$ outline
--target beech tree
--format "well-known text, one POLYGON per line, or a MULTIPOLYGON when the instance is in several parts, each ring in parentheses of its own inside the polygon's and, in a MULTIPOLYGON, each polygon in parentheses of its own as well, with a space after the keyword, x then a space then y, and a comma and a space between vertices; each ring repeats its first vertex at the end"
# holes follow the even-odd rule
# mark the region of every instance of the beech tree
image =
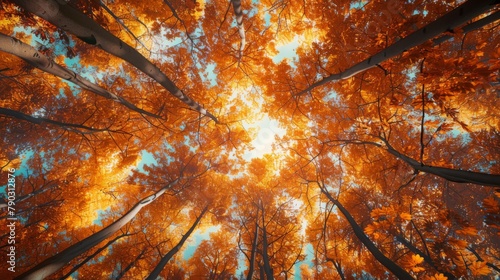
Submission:
POLYGON ((0 3, 0 191, 0 219, 7 229, 0 234, 0 275, 15 279, 237 279, 361 279, 476 279, 500 277, 500 209, 500 121, 498 96, 500 67, 499 0, 442 1, 288 0, 230 0, 192 1, 188 0, 112 1, 9 0, 0 3))

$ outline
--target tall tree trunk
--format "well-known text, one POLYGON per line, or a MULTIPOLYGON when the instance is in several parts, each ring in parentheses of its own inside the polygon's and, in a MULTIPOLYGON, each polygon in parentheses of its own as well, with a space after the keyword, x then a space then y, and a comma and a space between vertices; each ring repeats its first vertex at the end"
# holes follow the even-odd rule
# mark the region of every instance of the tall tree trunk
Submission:
POLYGON ((337 261, 330 258, 326 257, 326 261, 330 261, 334 266, 337 272, 342 280, 345 280, 344 272, 343 271, 340 262, 337 261))
POLYGON ((41 124, 46 123, 57 126, 66 130, 82 134, 87 134, 101 132, 108 132, 125 133, 123 132, 107 129, 100 129, 87 126, 79 124, 69 123, 62 122, 42 117, 34 117, 30 115, 25 114, 21 112, 5 108, 0 107, 0 114, 12 117, 30 122, 34 124, 41 124))
MULTIPOLYGON (((51 181, 47 183, 42 187, 30 193, 16 198, 14 201, 16 205, 21 202, 30 198, 38 194, 44 193, 45 191, 50 190, 58 186, 58 185, 55 181, 51 181)), ((0 209, 7 207, 9 205, 5 202, 1 202, 0 205, 0 209)))
POLYGON ((500 187, 500 175, 496 175, 485 173, 462 170, 440 167, 425 165, 397 151, 389 144, 387 140, 382 139, 386 146, 389 153, 402 160, 416 170, 436 175, 443 178, 453 182, 464 183, 470 183, 488 186, 496 187, 500 187))
POLYGON ((231 1, 236 18, 236 22, 238 27, 238 32, 241 40, 238 52, 238 61, 241 61, 246 42, 245 29, 244 31, 243 20, 243 12, 241 6, 241 0, 231 0, 231 1))
POLYGON ((73 267, 70 271, 60 278, 60 280, 63 280, 71 276, 71 274, 75 272, 81 267, 91 260, 96 256, 107 248, 116 241, 126 236, 128 236, 131 234, 124 234, 117 236, 108 242, 103 246, 101 247, 82 261, 73 267))
POLYGON ((348 211, 343 206, 339 201, 332 197, 328 191, 323 186, 318 183, 322 193, 326 195, 329 200, 337 206, 337 207, 347 220, 354 232, 357 237, 365 246, 374 257, 380 263, 396 276, 400 279, 414 279, 410 274, 390 259, 386 257, 366 235, 361 227, 357 223, 348 211))
MULTIPOLYGON (((401 153, 393 148, 385 138, 378 137, 384 142, 387 152, 400 159, 413 168, 418 171, 429 173, 453 182, 464 183, 470 183, 487 186, 498 187, 500 186, 500 175, 477 172, 455 169, 426 165, 401 153)), ((352 140, 334 140, 328 142, 343 142, 347 144, 362 145, 371 145, 382 148, 384 146, 376 142, 352 140)))
POLYGON ((17 277, 15 279, 24 279, 29 280, 42 279, 54 273, 76 257, 87 251, 115 233, 134 218, 141 209, 155 200, 162 195, 172 186, 177 183, 179 179, 177 179, 155 193, 141 200, 136 204, 125 214, 121 218, 99 231, 73 245, 72 245, 61 252, 45 260, 17 277))
POLYGON ((255 261, 257 249, 258 241, 259 229, 257 221, 255 223, 255 230, 253 242, 252 241, 251 256, 249 262, 249 269, 246 280, 252 280, 254 271, 255 269, 255 261))
POLYGON ((208 209, 208 205, 204 207, 204 208, 194 223, 186 233, 176 245, 164 256, 162 258, 160 261, 151 273, 146 279, 149 280, 153 280, 157 278, 168 262, 181 248, 185 242, 189 237, 195 229, 208 209))
POLYGON ((145 247, 138 256, 131 262, 119 273, 115 280, 120 280, 135 264, 145 253, 146 251, 145 247))
POLYGON ((421 28, 404 38, 394 43, 388 47, 340 73, 330 75, 317 82, 313 83, 307 88, 296 94, 301 95, 306 93, 317 87, 332 81, 337 81, 351 77, 359 73, 374 67, 386 60, 401 54, 406 51, 427 41, 446 31, 450 31, 462 25, 471 20, 475 17, 491 9, 493 4, 498 4, 498 0, 469 0, 441 17, 421 28))
MULTIPOLYGON (((479 29, 488 24, 490 24, 500 19, 500 11, 497 11, 481 19, 467 25, 461 28, 461 31, 465 34, 472 31, 479 29)), ((444 35, 433 40, 434 45, 437 45, 446 41, 452 38, 454 36, 448 35, 444 35)))
POLYGON ((48 21, 58 27, 68 32, 73 34, 86 43, 100 47, 105 51, 122 59, 128 62, 160 84, 173 95, 193 109, 211 118, 217 123, 217 118, 203 108, 196 102, 187 96, 155 65, 136 50, 106 30, 93 20, 82 13, 66 4, 64 1, 50 0, 15 0, 13 1, 26 10, 48 21))
POLYGON ((79 86, 84 89, 94 93, 107 99, 113 100, 134 111, 143 114, 156 118, 161 118, 157 115, 139 108, 125 99, 110 92, 96 84, 92 83, 76 73, 58 64, 45 55, 39 52, 31 46, 22 42, 15 38, 0 33, 0 50, 17 56, 37 68, 41 70, 71 82, 79 86))
POLYGON ((268 245, 266 225, 265 218, 265 214, 264 207, 261 200, 260 202, 261 211, 262 223, 262 249, 263 267, 267 280, 271 280, 274 279, 272 267, 271 268, 268 252, 268 245))

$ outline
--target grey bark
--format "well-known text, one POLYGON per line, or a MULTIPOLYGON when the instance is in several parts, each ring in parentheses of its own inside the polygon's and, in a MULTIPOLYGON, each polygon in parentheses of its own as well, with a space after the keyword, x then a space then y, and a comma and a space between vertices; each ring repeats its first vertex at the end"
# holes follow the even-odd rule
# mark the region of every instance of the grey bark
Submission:
POLYGON ((160 261, 151 273, 146 279, 147 280, 152 280, 157 279, 157 278, 168 262, 181 248, 185 242, 193 232, 201 220, 208 209, 208 204, 202 211, 194 223, 186 233, 176 245, 164 256, 162 258, 160 261))
POLYGON ((245 47, 246 43, 246 39, 245 32, 243 24, 243 12, 241 6, 241 0, 231 0, 231 1, 236 18, 236 22, 238 27, 238 33, 241 39, 239 48, 238 53, 238 60, 241 61, 243 55, 243 51, 245 47))
POLYGON ((101 247, 82 261, 76 265, 67 273, 60 278, 60 280, 63 280, 69 277, 81 267, 91 260, 96 256, 107 248, 116 241, 124 237, 130 235, 128 234, 124 234, 117 236, 108 242, 103 246, 101 247))

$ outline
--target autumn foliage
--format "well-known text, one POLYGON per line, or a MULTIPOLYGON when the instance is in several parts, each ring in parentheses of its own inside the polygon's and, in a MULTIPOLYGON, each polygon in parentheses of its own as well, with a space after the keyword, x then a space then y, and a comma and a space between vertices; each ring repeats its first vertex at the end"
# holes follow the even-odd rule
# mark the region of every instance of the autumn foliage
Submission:
POLYGON ((0 2, 0 198, 0 275, 5 279, 315 279, 493 279, 500 276, 500 4, 496 0, 442 1, 394 1, 190 0, 110 1, 88 0, 10 0, 0 2))

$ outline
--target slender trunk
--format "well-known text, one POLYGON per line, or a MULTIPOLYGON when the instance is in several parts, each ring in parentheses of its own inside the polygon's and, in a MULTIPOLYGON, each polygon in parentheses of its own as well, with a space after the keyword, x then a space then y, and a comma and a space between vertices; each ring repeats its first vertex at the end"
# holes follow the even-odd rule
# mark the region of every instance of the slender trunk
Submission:
POLYGON ((252 243, 251 253, 251 257, 249 261, 249 270, 247 276, 247 280, 252 280, 254 271, 255 269, 255 260, 256 256, 259 231, 258 223, 256 221, 255 223, 255 228, 254 239, 252 243))
POLYGON ((391 154, 398 158, 402 160, 416 170, 436 175, 443 178, 453 182, 464 183, 470 183, 488 186, 496 187, 500 187, 500 175, 495 175, 486 173, 461 170, 454 169, 441 167, 431 166, 425 165, 397 151, 384 139, 382 139, 385 143, 387 147, 387 151, 391 154))
MULTIPOLYGON (((479 29, 486 25, 494 22, 500 19, 500 11, 497 11, 481 19, 462 27, 462 32, 465 34, 472 31, 479 29)), ((437 45, 446 41, 452 38, 454 36, 449 35, 445 35, 440 37, 433 40, 434 45, 437 45)))
POLYGON ((93 20, 65 3, 54 0, 15 0, 13 1, 26 10, 48 21, 58 27, 68 32, 73 34, 86 43, 100 47, 105 51, 128 62, 163 86, 166 90, 186 104, 191 108, 211 118, 217 123, 217 118, 203 108, 196 102, 187 96, 156 66, 136 50, 106 30, 93 20))
POLYGON ((243 12, 241 6, 241 0, 231 0, 231 1, 236 18, 236 20, 238 28, 238 32, 241 39, 240 44, 240 46, 238 52, 238 61, 241 61, 243 55, 243 51, 245 47, 246 42, 245 29, 244 31, 243 20, 243 12))
POLYGON ((436 266, 434 262, 429 255, 426 254, 412 244, 403 237, 397 234, 396 239, 396 240, 402 244, 412 252, 412 253, 417 254, 424 258, 424 261, 438 272, 443 274, 444 275, 449 279, 447 280, 453 280, 457 278, 452 274, 448 272, 442 271, 436 266))
POLYGON ((87 257, 82 261, 73 267, 70 271, 60 278, 60 280, 63 280, 69 277, 81 267, 91 260, 100 253, 116 241, 123 237, 130 235, 128 234, 123 234, 114 238, 101 247, 92 254, 87 257))
POLYGON ((400 279, 414 279, 410 274, 390 259, 385 256, 368 237, 364 232, 362 228, 357 223, 348 211, 343 206, 339 201, 335 199, 320 185, 321 192, 324 193, 331 202, 334 203, 347 220, 354 232, 357 237, 365 246, 374 257, 380 263, 396 276, 400 279))
MULTIPOLYGON (((500 175, 462 170, 440 167, 426 165, 415 160, 401 153, 393 148, 386 139, 379 137, 384 143, 388 152, 397 158, 400 159, 413 168, 418 171, 429 173, 453 182, 464 183, 470 183, 487 186, 498 187, 500 186, 500 175)), ((347 144, 362 145, 372 145, 380 148, 384 146, 375 142, 368 141, 346 140, 336 140, 328 142, 343 142, 347 144)))
MULTIPOLYGON (((50 182, 44 185, 44 187, 42 187, 30 193, 16 198, 14 201, 16 205, 21 202, 30 198, 38 194, 44 193, 46 191, 58 186, 57 182, 51 181, 50 182)), ((7 203, 3 202, 1 203, 0 204, 0 209, 4 208, 8 206, 7 203)))
POLYGON ((262 251, 264 266, 264 271, 266 275, 267 280, 271 280, 274 279, 273 274, 273 270, 270 264, 270 261, 267 248, 268 246, 267 234, 266 230, 266 226, 264 226, 262 230, 262 235, 263 233, 262 240, 262 251))
POLYGON ((208 209, 208 204, 202 211, 194 223, 187 232, 175 246, 164 256, 162 258, 160 261, 151 273, 146 279, 149 280, 153 280, 157 278, 168 262, 181 248, 185 242, 189 237, 195 229, 208 209))
POLYGON ((25 114, 21 112, 5 108, 0 107, 0 114, 12 117, 30 122, 36 124, 40 125, 41 124, 46 123, 57 126, 69 131, 82 134, 87 134, 101 132, 112 132, 123 133, 117 131, 106 129, 99 129, 79 124, 68 123, 57 121, 51 119, 40 117, 35 117, 25 114))
POLYGON ((113 100, 134 111, 143 114, 157 118, 161 118, 159 116, 139 108, 125 99, 91 82, 74 72, 56 63, 51 59, 45 55, 39 52, 31 46, 22 42, 15 38, 0 33, 0 51, 6 52, 17 56, 37 68, 41 70, 71 82, 79 86, 84 89, 94 93, 107 99, 113 100))
POLYGON ((138 260, 142 258, 142 257, 146 251, 146 249, 143 249, 139 255, 131 262, 127 265, 127 267, 119 273, 115 280, 120 280, 135 264, 138 260))
POLYGON ((340 263, 332 259, 327 257, 326 260, 331 262, 334 266, 337 272, 342 280, 345 280, 345 277, 340 263))
POLYGON ((451 31, 492 8, 492 5, 498 4, 498 0, 469 0, 441 17, 414 32, 408 36, 394 43, 388 47, 340 73, 328 76, 319 81, 312 84, 307 88, 296 95, 301 95, 306 93, 317 87, 332 81, 336 81, 348 78, 374 67, 386 60, 401 54, 406 51, 427 41, 446 31, 451 31))
POLYGON ((99 231, 80 241, 73 245, 72 245, 61 252, 45 260, 17 277, 15 279, 25 279, 27 280, 42 279, 54 273, 76 257, 87 251, 115 233, 134 218, 141 209, 155 200, 162 195, 173 185, 179 181, 177 179, 155 193, 141 200, 136 204, 125 214, 121 218, 99 231))

